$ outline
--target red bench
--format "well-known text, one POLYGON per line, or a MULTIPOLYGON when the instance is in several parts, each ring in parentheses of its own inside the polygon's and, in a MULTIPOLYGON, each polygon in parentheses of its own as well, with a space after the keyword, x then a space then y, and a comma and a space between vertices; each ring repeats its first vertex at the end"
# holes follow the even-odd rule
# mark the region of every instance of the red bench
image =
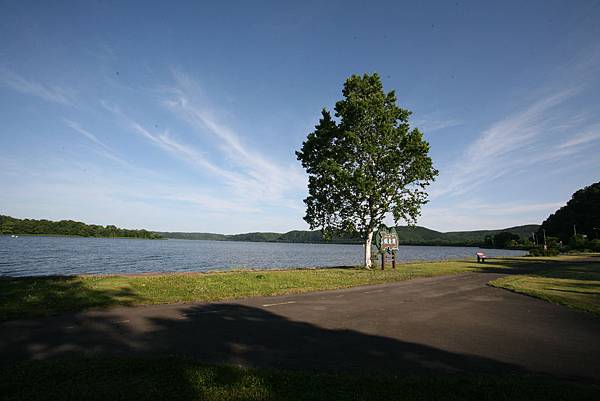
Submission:
POLYGON ((488 256, 484 254, 486 253, 481 252, 477 252, 476 254, 477 258, 477 262, 480 263, 480 262, 483 263, 487 257, 488 256))

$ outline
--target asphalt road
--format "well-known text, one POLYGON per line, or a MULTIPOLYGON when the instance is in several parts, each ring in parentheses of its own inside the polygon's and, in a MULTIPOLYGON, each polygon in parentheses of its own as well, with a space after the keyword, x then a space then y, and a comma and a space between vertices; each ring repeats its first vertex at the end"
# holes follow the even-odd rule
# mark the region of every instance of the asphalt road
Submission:
POLYGON ((540 373, 581 380, 600 381, 600 319, 590 314, 575 311, 526 296, 487 286, 487 282, 501 275, 493 273, 470 273, 461 275, 412 280, 398 283, 288 296, 250 298, 228 302, 119 308, 38 319, 11 321, 0 323, 0 358, 5 364, 17 360, 47 358, 74 354, 115 355, 185 355, 206 361, 244 365, 308 369, 378 371, 405 373, 428 371, 494 373, 540 373))

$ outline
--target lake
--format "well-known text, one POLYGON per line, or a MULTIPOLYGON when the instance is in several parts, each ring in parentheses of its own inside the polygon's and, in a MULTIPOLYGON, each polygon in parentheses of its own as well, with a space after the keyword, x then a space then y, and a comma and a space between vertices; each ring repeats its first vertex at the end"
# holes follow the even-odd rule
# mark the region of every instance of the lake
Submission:
MULTIPOLYGON (((139 240, 135 239, 23 236, 16 238, 0 235, 0 275, 16 276, 135 273, 164 272, 196 272, 245 268, 257 268, 261 269, 361 265, 363 249, 361 245, 240 242, 181 240, 139 240)), ((436 260, 474 258, 478 248, 470 247, 400 246, 399 261, 436 260)), ((524 251, 485 249, 487 256, 524 256, 524 251)))

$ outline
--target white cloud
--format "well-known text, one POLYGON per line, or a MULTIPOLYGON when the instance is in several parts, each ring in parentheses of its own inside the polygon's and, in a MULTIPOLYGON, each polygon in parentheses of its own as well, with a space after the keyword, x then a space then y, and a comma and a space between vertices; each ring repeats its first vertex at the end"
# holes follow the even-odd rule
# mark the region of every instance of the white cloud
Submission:
POLYGON ((499 229, 526 224, 538 224, 549 215, 565 204, 567 202, 517 203, 486 203, 475 200, 467 202, 458 203, 450 207, 438 207, 426 205, 419 223, 427 227, 441 231, 456 231, 490 229, 499 229))
POLYGON ((112 151, 112 149, 101 141, 93 134, 87 130, 83 128, 80 124, 73 121, 67 119, 63 119, 63 120, 67 126, 79 133, 94 143, 107 150, 112 151))
POLYGON ((119 165, 127 167, 133 170, 138 170, 146 173, 155 174, 153 172, 135 167, 118 155, 116 151, 97 138, 97 136, 85 129, 78 123, 68 119, 62 119, 68 127, 77 132, 86 138, 97 146, 94 151, 98 154, 119 164, 119 165))
POLYGON ((539 142, 547 128, 548 120, 548 114, 552 109, 568 100, 578 93, 578 89, 567 89, 540 99, 526 107, 523 111, 509 116, 493 124, 468 146, 461 157, 446 172, 442 171, 439 181, 432 186, 432 196, 451 195, 459 195, 471 191, 482 184, 491 182, 509 173, 515 168, 525 164, 529 165, 542 160, 545 152, 554 152, 554 150, 539 142))
POLYGON ((578 134, 574 135, 566 141, 559 145, 558 148, 561 149, 569 148, 593 142, 600 139, 600 124, 597 124, 578 134))
POLYGON ((411 125, 417 127, 425 133, 433 132, 444 129, 462 125, 463 123, 456 119, 449 118, 447 119, 437 118, 434 116, 427 115, 421 118, 417 118, 412 121, 411 125))
POLYGON ((48 101, 68 105, 73 105, 75 96, 73 92, 57 86, 46 85, 24 77, 5 68, 0 68, 0 85, 24 94, 35 96, 48 101))
MULTIPOLYGON (((0 203, 5 213, 19 217, 62 219, 66 218, 101 224, 117 224, 125 227, 175 231, 192 231, 233 232, 262 229, 263 212, 239 199, 233 198, 227 199, 206 188, 175 183, 165 177, 141 175, 132 170, 112 170, 90 160, 80 161, 51 158, 33 162, 25 168, 20 169, 13 174, 0 174, 0 186, 11 187, 11 191, 0 192, 0 203), (256 219, 257 213, 262 219, 256 219)), ((0 171, 18 167, 19 163, 9 158, 0 158, 0 171)), ((280 221, 280 227, 295 226, 295 218, 289 217, 280 221)), ((278 220, 273 216, 264 216, 265 219, 278 220)))
POLYGON ((306 178, 298 166, 288 167, 276 164, 257 151, 250 149, 248 145, 244 144, 241 136, 232 129, 218 120, 211 111, 211 107, 207 101, 201 99, 201 90, 198 84, 190 77, 180 72, 174 72, 175 80, 175 86, 167 89, 171 97, 165 101, 165 105, 179 117, 188 123, 197 133, 206 138, 206 134, 213 136, 216 141, 217 146, 230 162, 238 164, 242 169, 256 184, 256 189, 274 199, 283 197, 286 192, 306 187, 306 178))
MULTIPOLYGON (((281 174, 282 169, 262 159, 248 156, 248 160, 253 160, 256 164, 250 165, 243 163, 235 169, 222 162, 218 163, 213 161, 204 153, 199 151, 196 147, 184 142, 167 131, 153 132, 121 111, 120 109, 105 102, 101 102, 104 108, 116 115, 126 127, 173 157, 184 162, 206 177, 212 178, 220 182, 220 189, 231 197, 238 199, 240 204, 253 205, 254 209, 275 206, 297 209, 297 200, 287 196, 287 192, 291 185, 285 181, 281 174)), ((231 132, 215 123, 213 127, 225 135, 230 134, 229 141, 233 142, 238 139, 231 132)), ((221 155, 217 154, 213 158, 224 159, 221 155)), ((220 143, 221 136, 215 141, 220 143)), ((219 184, 214 188, 219 189, 219 184)))

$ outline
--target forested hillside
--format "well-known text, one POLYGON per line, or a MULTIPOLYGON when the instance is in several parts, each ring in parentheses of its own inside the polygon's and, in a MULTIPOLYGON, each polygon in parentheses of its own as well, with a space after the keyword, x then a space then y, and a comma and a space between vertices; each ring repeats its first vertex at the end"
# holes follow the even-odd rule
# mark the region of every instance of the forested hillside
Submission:
POLYGON ((576 234, 583 235, 589 240, 600 239, 600 181, 575 192, 565 206, 562 207, 548 217, 541 225, 539 235, 543 235, 542 229, 546 231, 546 235, 556 237, 566 243, 576 234))
MULTIPOLYGON (((49 235, 70 235, 86 237, 120 237, 158 239, 162 238, 199 240, 266 242, 305 243, 336 243, 349 244, 362 243, 361 239, 351 235, 338 235, 326 240, 320 231, 293 230, 285 233, 265 232, 255 232, 229 235, 212 233, 164 232, 153 232, 146 230, 129 230, 110 225, 106 226, 90 225, 80 222, 69 220, 56 221, 27 219, 19 219, 0 215, 0 234, 49 235)), ((445 233, 418 226, 400 226, 396 227, 400 243, 406 245, 417 245, 490 246, 490 238, 501 233, 510 233, 518 236, 523 242, 539 229, 539 225, 525 225, 498 230, 487 230, 452 232, 445 233)))
MULTIPOLYGON (((473 246, 486 245, 486 237, 492 237, 503 232, 508 232, 516 235, 523 241, 527 240, 539 227, 538 225, 525 225, 498 230, 487 230, 452 232, 445 233, 418 226, 411 227, 407 226, 400 226, 396 227, 400 243, 406 245, 458 245, 473 246)), ((347 235, 334 236, 331 240, 325 240, 321 232, 317 230, 313 231, 294 230, 286 233, 258 232, 230 235, 203 233, 160 232, 165 238, 183 239, 234 241, 268 242, 311 243, 321 243, 325 242, 338 243, 361 243, 361 239, 347 235)))
POLYGON ((82 222, 67 220, 57 221, 26 219, 19 219, 8 216, 0 215, 0 234, 39 235, 63 235, 89 237, 122 237, 133 238, 156 239, 161 239, 162 235, 146 230, 132 230, 120 228, 113 225, 102 226, 100 225, 89 225, 82 222))

